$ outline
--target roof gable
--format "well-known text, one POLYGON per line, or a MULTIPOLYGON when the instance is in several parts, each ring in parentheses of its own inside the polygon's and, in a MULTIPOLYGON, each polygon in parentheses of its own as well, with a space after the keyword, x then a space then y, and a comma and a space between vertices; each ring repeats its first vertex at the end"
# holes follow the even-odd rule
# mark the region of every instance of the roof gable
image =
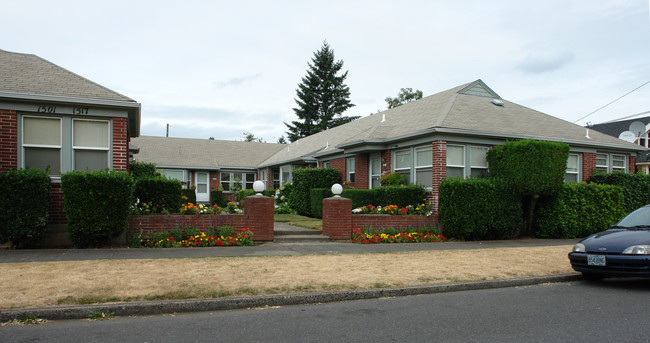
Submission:
POLYGON ((462 89, 457 92, 460 94, 471 95, 501 99, 499 95, 487 86, 483 81, 479 79, 471 83, 462 89))

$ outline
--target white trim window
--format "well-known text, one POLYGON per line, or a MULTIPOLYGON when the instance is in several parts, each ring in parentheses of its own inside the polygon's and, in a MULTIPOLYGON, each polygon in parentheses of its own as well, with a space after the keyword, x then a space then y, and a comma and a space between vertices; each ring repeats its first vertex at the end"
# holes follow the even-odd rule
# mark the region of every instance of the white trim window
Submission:
POLYGON ((323 161, 322 164, 322 168, 330 168, 330 161, 323 161))
POLYGON ((405 150, 394 151, 394 171, 404 176, 406 184, 411 184, 412 153, 410 148, 405 150))
POLYGON ((619 154, 597 153, 596 156, 596 170, 603 172, 627 172, 627 159, 626 155, 619 154))
POLYGON ((470 178, 483 178, 487 176, 488 172, 487 153, 489 149, 488 147, 474 146, 470 146, 470 178))
POLYGON ((597 153, 599 154, 596 154, 596 168, 598 171, 605 172, 609 172, 608 158, 608 154, 601 153, 597 153))
POLYGON ((415 183, 429 189, 432 187, 432 172, 433 156, 432 149, 429 145, 428 147, 418 147, 414 149, 415 157, 415 183))
POLYGON ((223 170, 220 174, 220 182, 222 187, 225 192, 229 192, 233 190, 236 183, 240 189, 253 189, 253 184, 256 180, 256 172, 223 172, 223 170))
POLYGON ((379 182, 379 178, 381 177, 381 158, 380 154, 372 154, 369 159, 369 166, 370 188, 377 188, 381 186, 379 182))
POLYGON ((454 177, 465 178, 465 145, 447 145, 446 152, 446 168, 447 178, 454 177))
POLYGON ((350 158, 346 158, 346 181, 350 183, 354 183, 355 181, 355 157, 348 157, 350 158))
POLYGON ((110 131, 109 121, 105 120, 72 119, 72 126, 73 170, 93 170, 93 171, 105 169, 109 167, 110 131))
POLYGON ((158 170, 161 174, 163 176, 169 179, 173 179, 181 181, 182 185, 187 185, 187 176, 186 171, 182 169, 158 169, 158 170))
POLYGON ((625 172, 627 169, 626 156, 624 155, 619 155, 613 154, 611 155, 612 165, 612 171, 615 172, 625 172))
POLYGON ((566 173, 564 180, 566 182, 575 183, 579 182, 580 178, 580 173, 579 175, 580 167, 579 169, 580 163, 580 156, 577 154, 569 154, 567 161, 566 173))
POLYGON ((62 170, 61 166, 62 154, 62 122, 61 118, 53 117, 44 117, 22 116, 22 168, 36 168, 45 170, 49 169, 51 175, 60 175, 62 170))

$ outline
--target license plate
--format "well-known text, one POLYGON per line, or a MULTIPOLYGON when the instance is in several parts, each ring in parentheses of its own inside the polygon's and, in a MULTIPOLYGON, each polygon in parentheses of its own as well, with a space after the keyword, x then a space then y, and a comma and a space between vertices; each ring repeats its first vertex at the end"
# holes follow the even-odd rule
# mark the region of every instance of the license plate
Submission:
POLYGON ((606 256, 604 255, 587 255, 588 265, 599 266, 606 266, 606 256))

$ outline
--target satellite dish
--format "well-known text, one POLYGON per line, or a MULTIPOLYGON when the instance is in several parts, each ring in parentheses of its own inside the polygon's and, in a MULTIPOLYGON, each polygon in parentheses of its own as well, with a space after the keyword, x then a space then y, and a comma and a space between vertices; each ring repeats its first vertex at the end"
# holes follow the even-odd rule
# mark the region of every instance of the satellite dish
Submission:
POLYGON ((629 129, 634 135, 635 133, 635 137, 640 137, 641 135, 645 135, 646 130, 646 126, 643 122, 639 121, 635 121, 630 124, 629 129))
POLYGON ((623 131, 618 137, 619 139, 632 143, 634 143, 636 136, 633 132, 629 131, 623 131))

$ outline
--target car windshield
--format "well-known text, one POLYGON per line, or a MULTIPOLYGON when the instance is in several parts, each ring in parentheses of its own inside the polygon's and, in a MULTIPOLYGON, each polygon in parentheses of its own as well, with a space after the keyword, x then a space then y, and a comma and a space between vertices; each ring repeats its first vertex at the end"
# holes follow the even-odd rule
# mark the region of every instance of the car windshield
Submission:
POLYGON ((645 227, 650 226, 650 206, 645 206, 636 210, 629 214, 616 224, 615 227, 645 227))

